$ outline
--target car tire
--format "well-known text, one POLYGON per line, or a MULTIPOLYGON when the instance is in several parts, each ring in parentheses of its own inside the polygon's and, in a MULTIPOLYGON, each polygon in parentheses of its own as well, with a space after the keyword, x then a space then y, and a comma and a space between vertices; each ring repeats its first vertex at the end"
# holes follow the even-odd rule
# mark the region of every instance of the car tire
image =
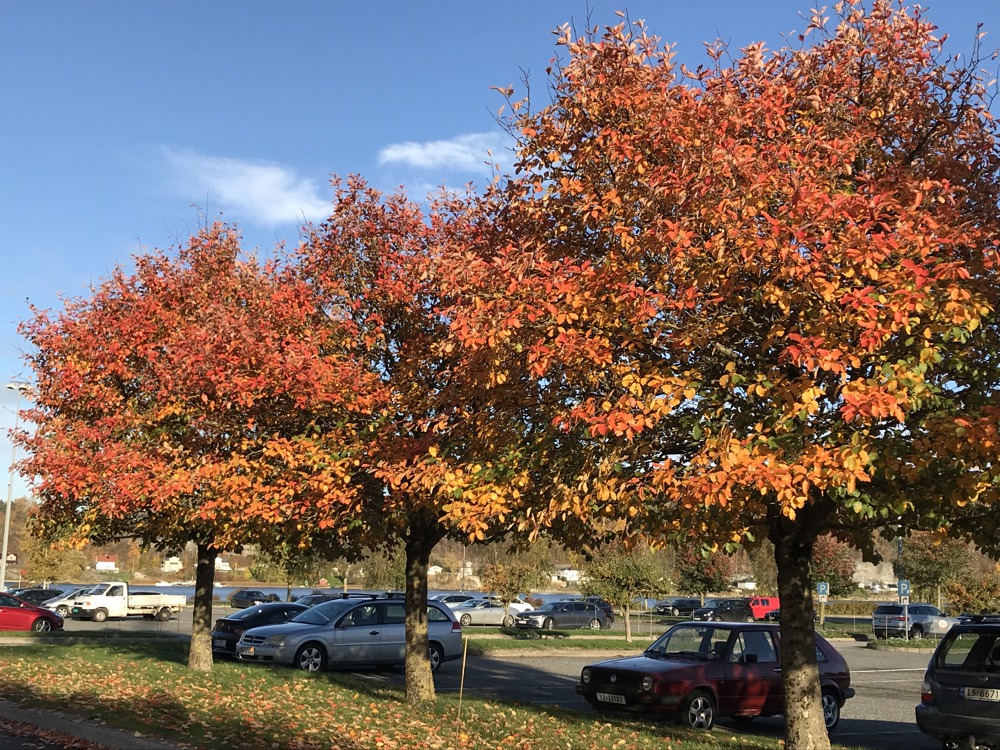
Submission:
POLYGON ((169 607, 163 607, 155 614, 155 619, 161 622, 169 621, 171 619, 172 613, 169 607))
POLYGON ((745 619, 746 624, 747 623, 751 623, 755 622, 755 618, 751 615, 748 615, 745 619))
POLYGON ((837 696, 833 690, 827 688, 822 691, 821 703, 823 711, 823 716, 825 725, 828 732, 836 728, 840 720, 840 704, 837 696))
POLYGON ((688 728, 695 729, 710 730, 714 726, 715 708, 710 695, 701 690, 695 690, 685 698, 677 715, 678 723, 688 728))
POLYGON ((92 618, 93 622, 97 623, 101 623, 106 621, 108 617, 108 612, 104 609, 97 609, 94 613, 92 618))
POLYGON ((909 636, 911 639, 918 640, 922 639, 924 636, 924 631, 922 626, 918 625, 915 625, 911 628, 909 636))
POLYGON ((670 612, 672 616, 677 617, 681 616, 680 615, 680 611, 677 607, 673 607, 670 612))
POLYGON ((507 614, 503 620, 502 627, 508 628, 513 627, 515 620, 514 616, 507 614))
POLYGON ((300 648, 296 654, 294 664, 299 669, 309 672, 316 672, 323 671, 326 666, 326 654, 322 646, 316 643, 307 643, 300 648))
POLYGON ((52 630, 52 624, 50 620, 44 617, 40 617, 33 622, 32 625, 31 630, 35 632, 48 632, 52 630))
POLYGON ((64 605, 59 605, 55 610, 56 614, 64 618, 68 616, 69 612, 69 608, 64 605))
POLYGON ((429 642, 428 655, 430 666, 431 673, 435 673, 444 661, 444 653, 442 647, 438 644, 434 642, 429 642))
POLYGON ((463 626, 470 626, 472 623, 472 619, 470 614, 467 613, 462 615, 461 614, 460 623, 463 626))
POLYGON ((595 618, 590 621, 589 626, 589 630, 596 631, 601 630, 601 623, 599 619, 595 618))
POLYGON ((542 626, 542 630, 552 630, 554 626, 554 621, 550 616, 544 619, 542 626))

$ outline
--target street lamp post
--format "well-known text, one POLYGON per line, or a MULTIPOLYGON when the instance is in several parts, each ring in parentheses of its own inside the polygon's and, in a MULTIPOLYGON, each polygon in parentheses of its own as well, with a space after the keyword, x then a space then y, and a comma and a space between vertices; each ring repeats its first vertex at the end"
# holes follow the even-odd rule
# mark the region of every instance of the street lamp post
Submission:
MULTIPOLYGON (((0 590, 5 590, 6 586, 7 562, 13 488, 15 471, 16 445, 12 440, 11 459, 9 474, 9 480, 7 496, 2 545, 2 554, 0 554, 0 590)), ((21 394, 29 389, 29 384, 18 382, 11 382, 6 384, 6 388, 15 390, 17 394, 15 413, 14 432, 18 426, 21 394)))

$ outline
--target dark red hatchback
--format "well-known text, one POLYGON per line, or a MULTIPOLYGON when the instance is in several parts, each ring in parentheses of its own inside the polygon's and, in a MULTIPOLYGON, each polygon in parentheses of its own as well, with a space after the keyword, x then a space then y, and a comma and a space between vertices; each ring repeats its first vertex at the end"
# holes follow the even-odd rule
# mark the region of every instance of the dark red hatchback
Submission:
MULTIPOLYGON (((715 623, 687 622, 677 624, 665 633, 639 656, 615 659, 588 665, 583 669, 577 692, 598 709, 647 712, 675 716, 678 722, 693 728, 710 729, 718 715, 745 718, 783 714, 785 709, 780 659, 779 625, 763 623, 715 623)), ((846 700, 854 695, 847 663, 828 641, 817 634, 816 639, 825 723, 829 731, 839 723, 841 708, 846 700)))

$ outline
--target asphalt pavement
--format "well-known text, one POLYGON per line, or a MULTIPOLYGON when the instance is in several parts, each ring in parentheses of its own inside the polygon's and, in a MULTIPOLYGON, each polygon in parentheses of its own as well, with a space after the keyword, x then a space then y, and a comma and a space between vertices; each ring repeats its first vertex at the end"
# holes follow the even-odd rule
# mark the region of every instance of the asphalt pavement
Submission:
POLYGON ((23 707, 13 702, 0 700, 0 750, 179 750, 182 746, 112 728, 99 721, 61 712, 23 707))

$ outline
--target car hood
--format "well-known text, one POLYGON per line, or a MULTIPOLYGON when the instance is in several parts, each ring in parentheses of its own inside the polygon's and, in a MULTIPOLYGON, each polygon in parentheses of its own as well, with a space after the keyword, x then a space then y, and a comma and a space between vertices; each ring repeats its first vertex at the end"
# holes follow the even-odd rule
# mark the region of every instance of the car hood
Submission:
POLYGON ((660 674, 680 672, 690 669, 703 670, 707 664, 715 663, 714 661, 699 658, 669 657, 652 657, 642 654, 634 656, 608 660, 589 665, 591 669, 619 671, 629 671, 645 673, 656 673, 660 674))

